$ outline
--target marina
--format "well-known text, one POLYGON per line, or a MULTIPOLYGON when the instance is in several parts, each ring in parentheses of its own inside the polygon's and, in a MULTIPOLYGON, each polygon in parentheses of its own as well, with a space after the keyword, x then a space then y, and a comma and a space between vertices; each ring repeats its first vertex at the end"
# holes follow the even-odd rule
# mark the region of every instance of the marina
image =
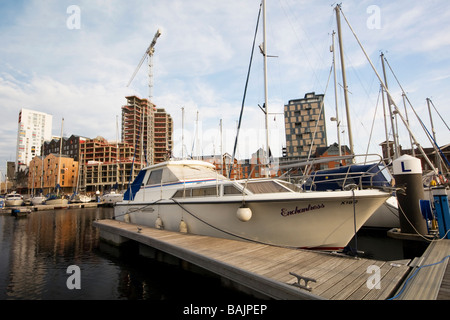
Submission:
MULTIPOLYGON (((291 249, 239 241, 176 233, 111 220, 94 222, 94 226, 99 227, 101 238, 119 245, 128 239, 169 254, 215 273, 241 286, 248 288, 268 298, 276 299, 315 300, 329 299, 334 300, 386 300, 393 297, 403 287, 404 282, 411 270, 430 262, 445 260, 425 276, 433 281, 425 281, 417 277, 406 287, 404 299, 436 300, 447 265, 445 257, 450 254, 450 241, 442 240, 432 244, 420 260, 421 264, 409 265, 409 260, 393 261, 383 261, 351 257, 328 253, 291 249), (379 280, 369 285, 372 280, 369 270, 379 270, 379 280)), ((146 248, 141 248, 143 253, 154 257, 156 253, 146 252, 146 248)), ((443 293, 439 298, 448 299, 447 295, 443 293)))
POLYGON ((181 301, 187 296, 199 301, 209 300, 207 292, 215 292, 214 299, 223 299, 230 300, 249 297, 238 292, 223 287, 217 279, 193 273, 171 264, 144 258, 136 254, 132 246, 119 251, 99 239, 99 230, 92 225, 92 221, 112 218, 112 208, 106 207, 93 208, 72 208, 31 212, 26 218, 17 218, 9 214, 0 214, 0 300, 4 302, 8 300, 44 300, 48 301, 63 300, 118 300, 181 301), (69 275, 66 270, 72 265, 80 266, 81 273, 81 289, 69 290, 66 284, 69 275), (192 286, 200 290, 192 292, 192 286))
POLYGON ((361 230, 358 235, 359 256, 355 257, 309 250, 285 248, 248 242, 173 232, 113 220, 113 207, 86 207, 50 210, 32 211, 23 219, 4 212, 0 217, 1 250, 0 255, 0 299, 5 300, 74 300, 124 300, 144 299, 157 301, 186 299, 186 295, 197 301, 233 301, 239 298, 243 301, 292 300, 387 300, 401 293, 395 300, 414 299, 448 300, 449 275, 446 257, 449 253, 449 240, 436 241, 430 244, 414 241, 413 246, 417 251, 406 253, 403 240, 386 237, 385 232, 361 230), (69 290, 66 285, 68 275, 66 270, 69 265, 80 265, 82 280, 81 290, 69 290), (381 288, 377 290, 377 282, 368 281, 376 278, 377 272, 368 274, 368 270, 379 270, 381 288), (437 264, 431 267, 423 267, 430 264, 437 264), (214 292, 213 297, 207 292, 214 292))
MULTIPOLYGON (((332 64, 326 84, 322 80, 299 87, 307 93, 298 99, 298 87, 282 96, 269 94, 268 57, 283 62, 286 52, 297 52, 281 41, 267 42, 266 27, 282 30, 275 19, 266 19, 276 8, 262 0, 258 8, 254 37, 239 118, 232 126, 234 145, 231 151, 227 135, 223 136, 222 111, 236 114, 238 102, 234 96, 240 86, 237 80, 222 86, 224 95, 214 95, 214 103, 198 104, 186 94, 181 102, 172 100, 181 111, 181 131, 176 134, 166 95, 153 101, 153 57, 157 40, 165 59, 174 60, 175 52, 168 54, 164 43, 159 44, 162 29, 158 29, 127 85, 143 83, 137 76, 146 58, 148 65, 148 98, 139 98, 133 87, 116 93, 125 95, 126 103, 121 106, 121 127, 119 139, 119 118, 116 114, 116 141, 109 140, 100 135, 65 137, 63 116, 59 138, 51 135, 53 115, 22 108, 19 114, 16 162, 7 161, 4 188, 0 209, 0 300, 139 300, 169 302, 156 311, 164 315, 215 315, 262 316, 275 301, 294 301, 297 312, 303 312, 301 301, 363 302, 374 301, 450 301, 450 226, 448 145, 437 145, 430 101, 427 97, 432 136, 416 113, 432 148, 424 149, 416 126, 409 123, 406 101, 414 109, 400 84, 405 114, 388 87, 385 65, 393 72, 382 52, 380 57, 383 74, 379 73, 339 4, 332 10, 336 20, 338 47, 334 44, 336 31, 332 30, 332 64), (350 108, 349 93, 356 97, 365 93, 347 85, 341 18, 345 21, 367 61, 367 70, 374 74, 372 82, 380 85, 376 108, 366 87, 367 103, 351 102, 364 110, 364 119, 350 108), (256 103, 256 85, 248 85, 259 31, 262 35, 260 68, 264 73, 263 86, 256 103), (193 102, 198 108, 190 155, 185 138, 185 105, 193 102), (373 111, 371 133, 356 130, 359 141, 353 141, 351 118, 366 128, 373 111), (199 120, 220 120, 219 134, 202 130, 199 120), (334 71, 335 109, 330 114, 327 89, 334 71), (398 123, 405 125, 411 149, 401 149, 398 123), (336 143, 328 144, 335 136, 327 137, 328 121, 336 122, 336 143), (339 86, 342 90, 346 124, 340 119, 339 86), (243 120, 244 109, 257 106, 263 113, 263 117, 250 108, 251 118, 243 120), (262 131, 247 141, 245 130, 257 127, 262 131), (337 78, 337 48, 341 67, 342 85, 337 78), (362 154, 355 153, 367 136, 369 140, 362 154), (201 144, 211 139, 212 151, 201 144), (234 94, 224 96, 231 84, 234 94), (371 151, 381 146, 383 155, 371 151)), ((230 62, 235 56, 222 60, 222 75, 233 73, 236 80, 245 75, 242 62, 232 71, 230 62)), ((90 122, 86 119, 83 125, 98 129, 107 124, 109 113, 90 122)), ((281 77, 295 83, 293 66, 281 77)), ((205 64, 204 74, 215 78, 212 65, 205 64)), ((307 305, 316 315, 326 309, 307 305)), ((193 109, 186 105, 188 121, 192 121, 193 109)), ((226 43, 237 52, 243 51, 227 39, 226 43)), ((302 68, 294 72, 304 77, 308 72, 302 68)), ((174 33, 172 28, 162 39, 170 39, 174 33)), ((179 88, 174 86, 164 93, 177 92, 179 88)), ((77 118, 71 114, 68 119, 71 123, 77 118)), ((124 312, 136 312, 127 306, 124 312)), ((198 95, 208 95, 207 89, 198 95)), ((121 308, 109 308, 113 313, 121 308)))

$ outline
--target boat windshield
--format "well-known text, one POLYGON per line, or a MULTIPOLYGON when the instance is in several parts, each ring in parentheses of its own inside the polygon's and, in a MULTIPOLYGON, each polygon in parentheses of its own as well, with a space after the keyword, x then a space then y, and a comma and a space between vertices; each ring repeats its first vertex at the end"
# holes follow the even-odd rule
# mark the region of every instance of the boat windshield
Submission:
POLYGON ((293 190, 284 186, 276 181, 272 180, 268 180, 264 181, 250 181, 246 184, 245 188, 254 194, 271 193, 288 192, 292 192, 293 190))
POLYGON ((165 184, 183 181, 188 181, 213 180, 222 180, 226 178, 219 174, 215 171, 208 167, 203 166, 189 165, 174 165, 161 168, 151 170, 148 176, 146 183, 147 186, 165 184))

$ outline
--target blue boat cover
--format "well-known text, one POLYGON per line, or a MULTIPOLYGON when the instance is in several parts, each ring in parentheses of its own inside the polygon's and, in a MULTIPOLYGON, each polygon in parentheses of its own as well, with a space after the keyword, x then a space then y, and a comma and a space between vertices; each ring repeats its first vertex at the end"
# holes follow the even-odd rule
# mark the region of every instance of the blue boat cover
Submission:
POLYGON ((123 201, 124 200, 133 200, 135 195, 139 191, 142 184, 143 179, 145 175, 146 170, 141 170, 138 175, 135 179, 127 189, 124 195, 123 201))
POLYGON ((332 169, 319 170, 319 171, 311 173, 310 177, 303 186, 305 190, 314 190, 318 191, 335 190, 342 190, 345 185, 353 184, 360 185, 363 187, 378 187, 389 186, 390 182, 383 173, 381 169, 378 165, 352 165, 350 166, 345 166, 332 169))

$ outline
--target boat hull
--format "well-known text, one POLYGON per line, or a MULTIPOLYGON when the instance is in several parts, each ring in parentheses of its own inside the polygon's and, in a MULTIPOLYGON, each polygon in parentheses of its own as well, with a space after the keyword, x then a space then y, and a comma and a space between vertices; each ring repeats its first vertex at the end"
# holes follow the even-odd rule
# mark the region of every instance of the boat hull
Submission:
POLYGON ((46 200, 46 205, 55 206, 55 208, 64 208, 68 206, 68 200, 66 199, 49 199, 51 200, 46 200))
POLYGON ((116 193, 112 193, 110 194, 106 194, 102 196, 101 196, 100 200, 106 204, 114 206, 117 202, 119 202, 123 201, 123 194, 116 193))
POLYGON ((92 200, 91 197, 90 197, 86 195, 78 195, 72 200, 70 201, 73 203, 87 203, 91 201, 92 200))
POLYGON ((180 223, 182 219, 187 225, 188 233, 257 242, 272 245, 300 248, 310 248, 326 250, 335 250, 343 248, 348 244, 355 233, 385 201, 389 196, 385 193, 372 190, 355 190, 353 195, 352 191, 321 192, 314 196, 309 193, 285 196, 284 198, 269 200, 266 195, 246 197, 245 204, 252 212, 250 219, 246 222, 239 220, 236 214, 238 209, 242 204, 242 197, 237 197, 224 201, 224 197, 213 197, 204 202, 197 199, 174 199, 160 200, 156 203, 150 202, 119 202, 115 208, 115 219, 152 227, 156 227, 157 220, 162 221, 164 230, 180 231, 180 223))
POLYGON ((21 199, 7 199, 6 201, 5 199, 5 204, 7 207, 11 207, 22 206, 24 203, 25 202, 21 199))
POLYGON ((399 215, 398 211, 397 198, 394 196, 389 197, 384 204, 377 209, 364 225, 363 227, 374 228, 383 228, 387 229, 396 228, 400 227, 399 215))
POLYGON ((38 196, 39 197, 35 197, 31 198, 31 204, 34 205, 40 205, 45 203, 46 199, 46 197, 42 197, 38 196))

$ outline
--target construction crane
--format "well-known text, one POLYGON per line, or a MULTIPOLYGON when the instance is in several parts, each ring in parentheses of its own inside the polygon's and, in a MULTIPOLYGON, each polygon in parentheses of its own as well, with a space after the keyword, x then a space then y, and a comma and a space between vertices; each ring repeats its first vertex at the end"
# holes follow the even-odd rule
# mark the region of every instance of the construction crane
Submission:
POLYGON ((127 86, 128 88, 131 83, 135 77, 146 57, 148 57, 148 70, 149 84, 148 82, 149 90, 149 100, 150 102, 152 98, 153 78, 153 56, 155 49, 154 49, 157 40, 161 34, 161 30, 159 29, 158 29, 152 41, 141 60, 133 74, 127 86))

